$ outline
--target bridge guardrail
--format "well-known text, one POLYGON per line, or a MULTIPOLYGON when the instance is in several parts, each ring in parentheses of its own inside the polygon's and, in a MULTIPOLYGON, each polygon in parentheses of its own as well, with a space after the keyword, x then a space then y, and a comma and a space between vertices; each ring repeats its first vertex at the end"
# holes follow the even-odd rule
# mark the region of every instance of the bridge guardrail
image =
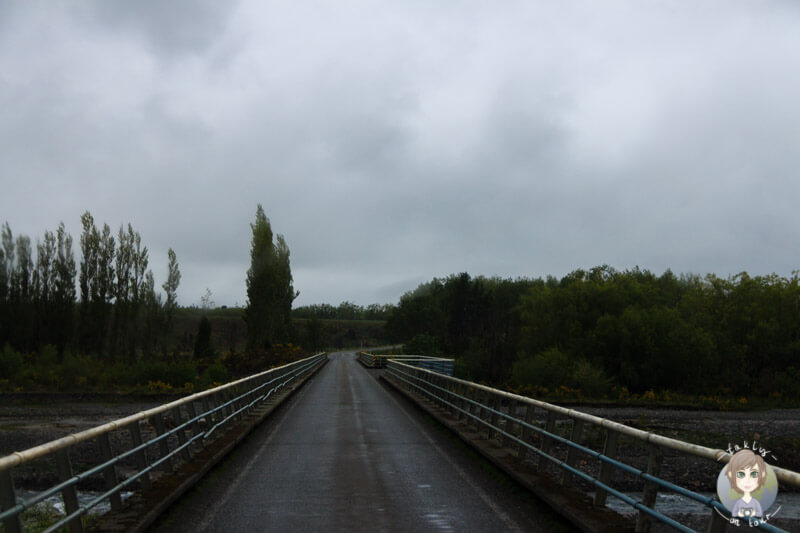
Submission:
MULTIPOLYGON (((175 463, 186 461, 230 429, 234 423, 268 400, 276 393, 299 378, 315 370, 327 360, 327 353, 321 353, 311 357, 272 369, 77 433, 19 452, 0 458, 0 521, 7 533, 16 533, 22 530, 21 513, 60 493, 67 515, 45 531, 55 531, 68 525, 72 532, 84 531, 82 517, 103 501, 109 501, 112 511, 122 508, 121 491, 132 490, 137 481, 142 489, 149 489, 156 477, 171 474, 175 463), (59 481, 34 497, 19 502, 15 494, 13 469, 31 465, 33 461, 54 461, 59 481), (94 466, 80 465, 82 472, 75 474, 69 452, 79 445, 97 445, 103 462, 94 466), (79 506, 77 495, 77 483, 96 479, 102 475, 105 491, 88 503, 79 506), (116 442, 125 442, 127 450, 112 452, 112 435, 116 442), (121 470, 128 471, 124 480, 119 479, 121 470)), ((36 462, 46 471, 49 465, 36 462)))
MULTIPOLYGON (((648 531, 653 518, 681 531, 694 531, 654 509, 658 490, 667 490, 700 503, 709 508, 712 515, 710 531, 724 531, 731 515, 720 502, 669 482, 658 477, 665 449, 719 463, 727 463, 732 455, 724 450, 708 448, 644 431, 599 417, 408 365, 393 359, 387 363, 385 377, 399 381, 402 386, 421 394, 448 411, 456 418, 487 432, 488 438, 498 438, 502 446, 516 449, 517 457, 525 457, 529 451, 539 457, 539 469, 549 462, 561 469, 560 484, 565 484, 574 476, 587 482, 595 488, 594 505, 603 507, 609 494, 638 510, 636 531, 648 531), (621 436, 650 449, 647 470, 638 469, 614 459, 621 436), (610 486, 613 468, 638 477, 644 481, 642 501, 638 502, 610 486), (595 426, 605 433, 603 449, 598 451, 579 444, 588 425, 595 426), (601 461, 597 479, 578 468, 578 452, 601 461), (566 438, 555 433, 558 416, 571 420, 570 437, 566 438), (566 458, 560 459, 552 456, 553 443, 564 444, 567 448, 566 458), (543 429, 534 423, 537 408, 548 414, 543 429)), ((772 466, 779 481, 800 489, 800 473, 772 466)), ((763 521, 750 519, 749 525, 767 531, 784 531, 763 521)), ((749 519, 740 519, 747 525, 749 519)))
POLYGON ((371 368, 386 368, 387 362, 391 360, 401 361, 407 364, 450 376, 453 376, 455 366, 454 359, 419 355, 405 354, 394 355, 374 354, 363 351, 358 356, 360 362, 365 366, 371 368))

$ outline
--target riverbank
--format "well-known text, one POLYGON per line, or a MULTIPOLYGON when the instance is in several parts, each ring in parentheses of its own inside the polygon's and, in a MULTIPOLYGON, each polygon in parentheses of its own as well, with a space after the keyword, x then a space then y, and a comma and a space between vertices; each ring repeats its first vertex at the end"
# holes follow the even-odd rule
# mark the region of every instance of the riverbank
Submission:
MULTIPOLYGON (((760 446, 770 451, 769 464, 800 472, 800 409, 781 409, 741 412, 605 406, 573 406, 574 409, 662 435, 713 448, 725 449, 729 445, 758 442, 760 446)), ((181 395, 51 394, 16 393, 0 395, 0 456, 23 450, 139 412, 177 399, 181 395)), ((667 479, 682 480, 689 489, 713 491, 717 473, 721 467, 707 462, 690 465, 676 458, 667 457, 661 469, 667 479)), ((620 445, 619 458, 629 457, 634 464, 645 460, 639 447, 620 445)), ((35 485, 35 479, 17 480, 23 485, 35 485)))

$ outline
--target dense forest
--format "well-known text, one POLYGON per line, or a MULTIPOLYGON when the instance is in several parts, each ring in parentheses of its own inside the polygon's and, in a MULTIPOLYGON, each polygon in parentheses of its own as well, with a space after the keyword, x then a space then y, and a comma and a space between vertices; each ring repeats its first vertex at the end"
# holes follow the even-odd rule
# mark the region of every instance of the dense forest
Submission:
POLYGON ((469 379, 545 392, 564 387, 597 398, 613 392, 671 391, 694 394, 719 394, 745 397, 800 398, 800 281, 796 273, 789 279, 775 275, 750 277, 746 272, 726 279, 715 276, 675 275, 669 270, 659 276, 640 268, 619 272, 605 265, 587 270, 577 270, 562 278, 528 279, 471 278, 467 273, 430 281, 403 296, 387 324, 390 336, 398 341, 410 339, 405 351, 456 357, 458 374, 469 379))
POLYGON ((287 362, 307 354, 295 343, 290 307, 297 294, 293 289, 288 247, 282 235, 274 235, 260 204, 252 228, 251 266, 247 274, 247 307, 218 314, 216 336, 210 318, 210 290, 204 298, 204 308, 195 313, 178 308, 177 291, 181 276, 175 251, 169 249, 163 295, 156 290, 153 272, 149 268, 149 251, 130 223, 114 234, 108 224, 99 229, 88 211, 81 216, 83 229, 79 243, 79 260, 76 264, 73 240, 61 223, 55 232, 47 231, 34 247, 29 237, 22 235, 15 238, 7 221, 0 232, 0 390, 75 390, 141 387, 145 383, 151 390, 190 389, 287 362))
POLYGON ((30 237, 21 235, 14 238, 8 222, 3 225, 0 252, 0 344, 23 353, 40 352, 47 346, 55 349, 58 362, 62 361, 66 352, 93 354, 112 360, 134 361, 143 355, 166 350, 164 342, 177 304, 176 292, 180 279, 176 254, 170 249, 168 253, 167 280, 162 286, 166 295, 165 300, 156 291, 153 273, 149 268, 149 253, 140 236, 130 225, 120 227, 115 237, 107 223, 100 231, 87 211, 81 218, 83 231, 79 241, 81 261, 76 266, 72 238, 61 223, 55 233, 49 231, 37 242, 35 260, 30 237))

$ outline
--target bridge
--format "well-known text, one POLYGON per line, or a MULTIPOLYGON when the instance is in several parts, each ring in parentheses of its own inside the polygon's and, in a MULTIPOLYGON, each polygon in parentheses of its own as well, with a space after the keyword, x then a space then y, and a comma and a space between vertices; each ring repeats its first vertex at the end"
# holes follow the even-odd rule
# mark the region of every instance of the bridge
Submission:
MULTIPOLYGON (((688 456, 719 471, 731 454, 656 435, 578 411, 526 398, 452 377, 452 360, 344 353, 318 355, 212 389, 0 459, 0 522, 8 533, 25 530, 25 514, 52 496, 59 496, 65 511, 44 530, 156 531, 347 530, 593 531, 726 530, 732 519, 722 503, 661 475, 661 465, 675 456, 688 456), (656 504, 658 494, 669 493, 708 509, 700 521, 665 515, 656 504), (51 473, 55 480, 47 489, 22 499, 15 489, 15 475, 25 469, 51 473), (622 474, 638 481, 642 490, 639 499, 614 487, 622 474), (638 464, 622 451, 642 447, 646 464, 638 464), (629 507, 629 513, 614 512, 606 505, 612 499, 629 507), (82 486, 102 487, 82 499, 82 486), (91 514, 101 505, 109 509, 104 515, 91 514), (495 466, 488 469, 479 455, 495 466)), ((800 488, 800 473, 772 467, 782 487, 800 488)), ((765 531, 785 531, 778 519, 742 523, 765 531)))

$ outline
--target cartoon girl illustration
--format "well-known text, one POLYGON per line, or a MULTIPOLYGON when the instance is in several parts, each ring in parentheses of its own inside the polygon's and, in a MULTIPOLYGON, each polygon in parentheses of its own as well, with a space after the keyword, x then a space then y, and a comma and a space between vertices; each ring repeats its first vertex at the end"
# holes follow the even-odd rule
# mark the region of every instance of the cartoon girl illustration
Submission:
POLYGON ((733 455, 725 470, 731 488, 743 496, 734 502, 731 512, 732 517, 762 517, 763 513, 759 500, 751 495, 766 484, 767 474, 766 465, 762 457, 749 449, 741 449, 733 455))

